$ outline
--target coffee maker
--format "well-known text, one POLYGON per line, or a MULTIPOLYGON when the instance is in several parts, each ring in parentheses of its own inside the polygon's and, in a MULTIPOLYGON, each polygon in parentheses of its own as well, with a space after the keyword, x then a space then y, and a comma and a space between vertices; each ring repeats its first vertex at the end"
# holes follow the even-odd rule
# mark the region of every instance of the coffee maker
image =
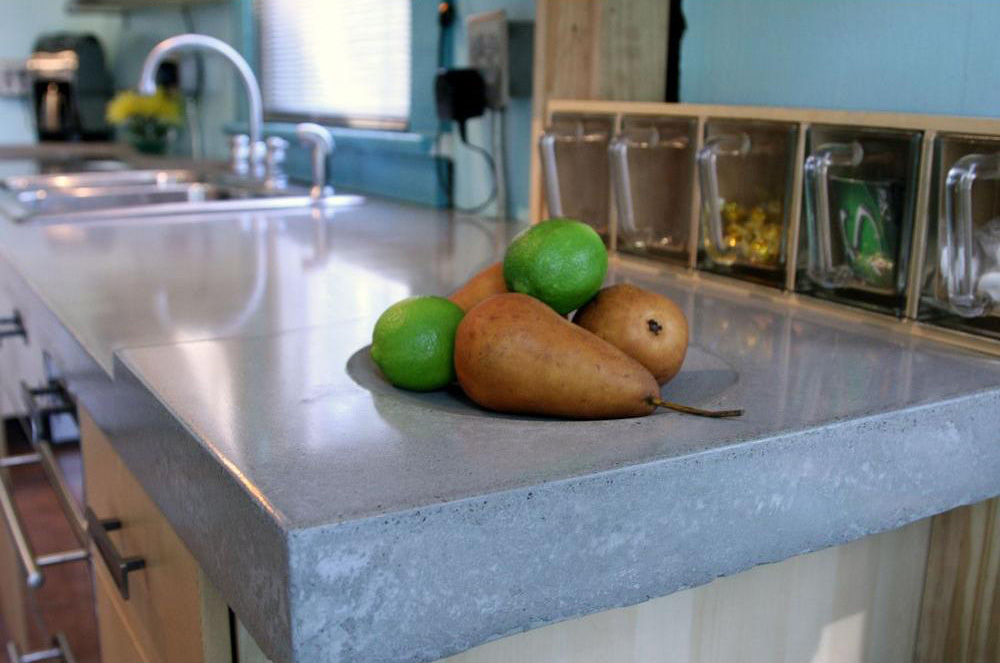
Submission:
POLYGON ((71 141, 108 140, 111 134, 105 118, 105 111, 113 89, 111 77, 106 67, 103 49, 95 36, 88 34, 66 33, 53 33, 40 36, 26 65, 31 83, 33 105, 39 141, 71 141))

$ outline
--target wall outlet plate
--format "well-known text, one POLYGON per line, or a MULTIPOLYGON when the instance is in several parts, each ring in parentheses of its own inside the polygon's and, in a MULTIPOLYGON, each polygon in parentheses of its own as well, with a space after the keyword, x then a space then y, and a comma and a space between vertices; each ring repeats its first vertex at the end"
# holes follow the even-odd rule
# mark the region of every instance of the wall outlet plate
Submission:
POLYGON ((509 60, 508 27, 506 12, 501 10, 470 15, 466 20, 469 55, 469 66, 480 70, 486 82, 486 95, 488 107, 496 109, 503 108, 509 103, 509 60))
POLYGON ((21 59, 0 59, 0 97, 28 97, 30 87, 25 60, 21 59))

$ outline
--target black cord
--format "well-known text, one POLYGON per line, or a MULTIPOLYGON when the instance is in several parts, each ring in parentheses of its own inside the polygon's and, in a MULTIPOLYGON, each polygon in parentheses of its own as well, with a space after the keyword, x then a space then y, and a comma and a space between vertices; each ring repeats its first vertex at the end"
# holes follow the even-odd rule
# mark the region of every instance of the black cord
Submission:
POLYGON ((491 154, 484 148, 469 142, 467 138, 465 123, 460 121, 459 126, 459 134, 462 141, 469 149, 482 155, 485 161, 489 171, 492 184, 491 188, 491 192, 487 199, 482 203, 473 207, 464 207, 453 204, 453 209, 460 212, 468 214, 476 214, 482 211, 495 201, 498 193, 498 184, 496 176, 495 162, 491 154))

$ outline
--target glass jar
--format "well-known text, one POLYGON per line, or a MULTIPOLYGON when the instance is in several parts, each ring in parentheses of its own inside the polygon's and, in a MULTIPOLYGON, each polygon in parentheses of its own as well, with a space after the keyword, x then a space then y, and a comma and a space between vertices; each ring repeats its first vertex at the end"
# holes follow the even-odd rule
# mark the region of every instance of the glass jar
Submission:
POLYGON ((1000 138, 949 134, 942 134, 935 139, 932 188, 923 287, 919 316, 922 320, 1000 339, 1000 138))
POLYGON ((816 125, 807 132, 803 187, 804 229, 801 235, 797 288, 818 296, 901 315, 905 305, 907 270, 912 236, 922 132, 914 131, 816 125))
POLYGON ((624 116, 620 131, 608 147, 617 214, 617 249, 621 251, 687 264, 691 251, 692 197, 697 120, 693 118, 670 118, 650 116, 624 116))
POLYGON ((697 156, 701 198, 701 250, 698 263, 704 269, 780 287, 785 283, 787 237, 790 219, 797 127, 794 123, 739 120, 710 119, 705 126, 705 144, 697 156))
POLYGON ((540 149, 546 201, 550 218, 572 218, 590 224, 609 244, 610 186, 608 148, 613 129, 613 118, 609 116, 595 116, 571 114, 554 114, 550 125, 540 138, 540 149))

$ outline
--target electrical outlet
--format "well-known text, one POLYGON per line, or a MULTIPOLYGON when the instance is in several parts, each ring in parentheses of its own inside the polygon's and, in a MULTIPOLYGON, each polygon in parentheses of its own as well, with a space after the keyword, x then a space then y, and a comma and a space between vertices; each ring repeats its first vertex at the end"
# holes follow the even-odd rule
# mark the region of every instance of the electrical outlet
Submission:
POLYGON ((507 18, 504 10, 471 15, 467 20, 467 33, 469 53, 469 66, 480 70, 486 82, 487 105, 491 108, 497 109, 505 107, 509 100, 509 55, 507 18))
POLYGON ((28 77, 25 60, 9 59, 0 59, 0 97, 28 97, 29 89, 28 77))

